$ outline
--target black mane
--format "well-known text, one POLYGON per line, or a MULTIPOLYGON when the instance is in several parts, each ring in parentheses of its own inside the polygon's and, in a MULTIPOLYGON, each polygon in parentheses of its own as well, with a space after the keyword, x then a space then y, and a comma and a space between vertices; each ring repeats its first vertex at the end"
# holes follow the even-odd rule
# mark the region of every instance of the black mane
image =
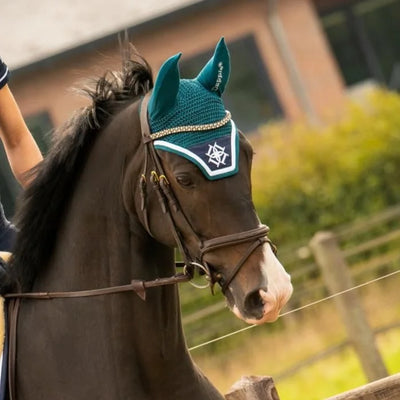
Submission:
POLYGON ((94 88, 86 88, 82 91, 91 98, 92 102, 91 106, 80 110, 63 126, 58 130, 55 140, 49 153, 40 165, 32 172, 37 173, 36 177, 24 194, 19 203, 16 221, 19 231, 12 259, 12 273, 19 283, 22 291, 30 290, 37 273, 46 266, 55 245, 59 223, 64 210, 70 199, 69 195, 95 139, 98 131, 102 129, 115 113, 149 91, 153 85, 152 73, 148 63, 131 48, 123 60, 123 67, 121 72, 108 72, 94 83, 94 88))

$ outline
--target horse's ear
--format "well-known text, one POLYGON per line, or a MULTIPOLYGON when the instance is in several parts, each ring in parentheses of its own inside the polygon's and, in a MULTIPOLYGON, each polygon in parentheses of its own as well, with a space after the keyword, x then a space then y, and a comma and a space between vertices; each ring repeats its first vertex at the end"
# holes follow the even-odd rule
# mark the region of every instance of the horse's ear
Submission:
POLYGON ((229 78, 230 72, 230 57, 228 49, 226 45, 223 36, 218 43, 215 49, 213 56, 204 67, 199 74, 196 79, 207 89, 217 93, 220 97, 224 91, 229 78))
POLYGON ((179 88, 180 77, 178 65, 178 62, 181 56, 181 52, 171 57, 163 63, 158 74, 151 97, 149 101, 148 109, 151 119, 156 119, 161 117, 167 113, 175 104, 179 88))

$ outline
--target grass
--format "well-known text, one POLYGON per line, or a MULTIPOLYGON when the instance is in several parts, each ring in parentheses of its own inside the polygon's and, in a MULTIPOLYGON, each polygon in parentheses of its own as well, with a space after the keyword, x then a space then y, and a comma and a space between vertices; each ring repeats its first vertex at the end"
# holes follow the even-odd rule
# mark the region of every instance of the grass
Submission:
MULTIPOLYGON (((192 351, 192 356, 200 367, 221 392, 226 393, 232 384, 244 375, 266 375, 274 378, 281 400, 320 400, 365 384, 366 380, 359 362, 352 348, 348 346, 333 354, 313 363, 286 377, 283 377, 285 371, 304 360, 346 340, 346 333, 333 301, 329 300, 281 319, 281 328, 277 329, 272 325, 260 326, 216 344, 212 348, 192 351)), ((371 326, 375 328, 400 321, 400 301, 398 295, 400 276, 397 275, 386 280, 375 283, 358 291, 371 326)), ((376 341, 389 374, 400 372, 400 327, 376 335, 376 341)))

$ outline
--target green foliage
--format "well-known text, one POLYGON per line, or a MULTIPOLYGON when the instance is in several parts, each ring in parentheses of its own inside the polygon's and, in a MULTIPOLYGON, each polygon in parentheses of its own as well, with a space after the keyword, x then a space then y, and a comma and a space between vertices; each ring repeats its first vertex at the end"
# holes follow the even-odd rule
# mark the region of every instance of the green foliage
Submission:
MULTIPOLYGON (((277 383, 277 388, 279 395, 282 400, 292 400, 299 398, 299 393, 303 393, 307 400, 318 400, 332 396, 368 383, 356 354, 351 348, 346 348, 345 350, 319 361, 313 365, 306 367, 295 374, 277 383)), ((377 337, 379 346, 381 348, 383 359, 390 375, 398 372, 400 367, 399 355, 400 351, 398 346, 394 345, 400 338, 400 329, 394 329, 377 337)))
POLYGON ((256 151, 253 169, 253 196, 256 207, 262 221, 272 227, 272 238, 281 243, 288 243, 310 237, 318 230, 327 229, 379 211, 389 206, 400 202, 400 95, 380 90, 370 94, 363 106, 352 104, 348 106, 348 111, 342 121, 326 126, 313 127, 299 124, 292 126, 268 126, 265 133, 254 140, 253 145, 256 151))
POLYGON ((277 383, 276 387, 281 398, 287 400, 299 399, 298 394, 302 392, 307 400, 318 400, 341 393, 348 390, 358 387, 367 383, 360 368, 359 361, 354 353, 348 348, 343 351, 306 368, 298 372, 296 375, 277 383))

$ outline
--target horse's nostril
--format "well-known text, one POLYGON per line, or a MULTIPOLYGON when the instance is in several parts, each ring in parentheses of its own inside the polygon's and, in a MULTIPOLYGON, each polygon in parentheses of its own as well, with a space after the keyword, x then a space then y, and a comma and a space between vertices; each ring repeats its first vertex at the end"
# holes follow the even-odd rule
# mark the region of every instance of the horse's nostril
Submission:
POLYGON ((257 319, 262 318, 263 314, 264 302, 260 295, 260 289, 254 291, 247 295, 246 299, 244 304, 246 312, 257 319))

